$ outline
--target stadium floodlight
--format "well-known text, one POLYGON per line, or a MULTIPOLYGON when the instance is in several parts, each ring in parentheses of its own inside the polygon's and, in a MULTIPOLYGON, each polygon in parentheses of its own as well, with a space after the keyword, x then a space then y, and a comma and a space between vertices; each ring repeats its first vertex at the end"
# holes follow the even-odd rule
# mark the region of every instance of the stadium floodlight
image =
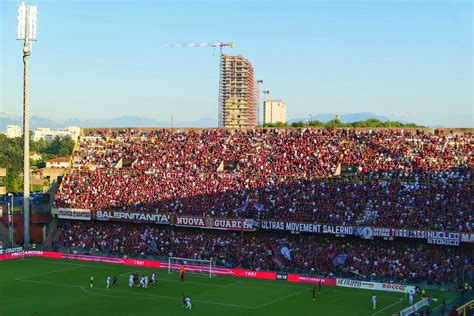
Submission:
POLYGON ((17 25, 17 34, 16 38, 19 40, 23 40, 36 41, 37 39, 37 6, 33 5, 26 4, 23 2, 21 2, 18 8, 17 25))
POLYGON ((24 179, 23 212, 23 217, 24 221, 23 232, 23 239, 24 246, 29 246, 30 240, 30 203, 29 194, 30 189, 29 142, 29 106, 28 83, 28 73, 29 57, 31 53, 31 45, 30 41, 37 41, 37 6, 28 4, 21 2, 18 7, 17 26, 17 40, 24 40, 23 51, 24 74, 23 97, 23 128, 24 150, 24 169, 23 171, 24 179))

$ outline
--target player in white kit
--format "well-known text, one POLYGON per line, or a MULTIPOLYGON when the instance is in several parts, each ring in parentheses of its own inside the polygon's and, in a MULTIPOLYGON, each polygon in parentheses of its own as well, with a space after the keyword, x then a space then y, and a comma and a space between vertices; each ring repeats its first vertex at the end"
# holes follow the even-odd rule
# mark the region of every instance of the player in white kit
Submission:
POLYGON ((110 276, 107 276, 106 283, 106 288, 109 289, 110 287, 110 283, 111 279, 110 276))
POLYGON ((151 276, 151 282, 154 289, 156 285, 156 276, 154 271, 151 276))
POLYGON ((414 289, 411 289, 409 292, 409 304, 412 305, 413 305, 414 297, 414 289))
POLYGON ((376 296, 374 293, 372 296, 373 309, 375 310, 376 308, 376 296))
POLYGON ((147 288, 148 288, 149 279, 148 276, 145 276, 144 279, 144 287, 147 288))
POLYGON ((134 278, 133 274, 130 274, 129 279, 129 287, 132 288, 134 284, 134 278))
POLYGON ((191 310, 192 310, 192 306, 190 297, 187 296, 185 299, 185 304, 186 302, 185 308, 191 310))

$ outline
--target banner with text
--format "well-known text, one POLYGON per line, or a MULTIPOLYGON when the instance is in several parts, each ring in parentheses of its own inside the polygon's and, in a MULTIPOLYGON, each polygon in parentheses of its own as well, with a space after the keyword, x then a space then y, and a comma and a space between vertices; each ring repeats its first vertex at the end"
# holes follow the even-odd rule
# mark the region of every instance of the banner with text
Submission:
POLYGON ((309 223, 288 222, 282 221, 278 221, 264 220, 260 222, 260 228, 270 230, 281 230, 295 232, 301 232, 318 233, 329 234, 350 235, 354 235, 354 227, 350 226, 332 225, 309 223))
POLYGON ((336 285, 341 287, 358 288, 362 289, 375 290, 392 292, 403 293, 407 293, 411 290, 415 288, 414 286, 410 286, 399 284, 385 283, 365 281, 347 279, 343 279, 337 278, 336 285))
POLYGON ((399 229, 379 227, 363 226, 357 226, 335 225, 315 223, 306 223, 282 221, 262 220, 259 228, 267 230, 276 230, 296 232, 313 233, 340 235, 348 235, 359 236, 364 239, 374 239, 374 237, 381 237, 410 238, 423 239, 432 244, 455 246, 459 246, 460 243, 474 243, 474 233, 452 232, 424 230, 408 229, 399 229))
POLYGON ((57 210, 58 218, 63 219, 86 220, 91 220, 91 210, 87 209, 64 208, 58 208, 57 210))
POLYGON ((332 286, 336 286, 336 279, 332 278, 317 277, 300 275, 296 274, 288 274, 288 279, 287 277, 288 282, 306 283, 317 284, 321 283, 321 285, 332 286))
POLYGON ((102 221, 127 221, 141 223, 151 223, 169 225, 171 221, 171 218, 169 214, 144 213, 134 212, 107 211, 106 211, 95 211, 92 218, 102 221))
POLYGON ((226 230, 251 231, 255 231, 255 221, 248 219, 233 219, 217 218, 203 217, 189 216, 175 215, 173 223, 175 226, 192 227, 204 228, 226 230))

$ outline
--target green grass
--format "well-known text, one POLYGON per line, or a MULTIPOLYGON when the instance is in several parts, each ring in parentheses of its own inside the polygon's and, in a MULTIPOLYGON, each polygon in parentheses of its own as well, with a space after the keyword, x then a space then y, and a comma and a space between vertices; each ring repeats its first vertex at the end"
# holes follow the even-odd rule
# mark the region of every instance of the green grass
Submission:
MULTIPOLYGON (((233 277, 218 276, 211 278, 203 274, 187 274, 185 283, 179 283, 177 273, 168 274, 165 269, 155 269, 159 285, 155 288, 128 288, 128 274, 133 271, 151 274, 153 269, 138 267, 59 259, 27 258, 0 262, 0 316, 21 315, 32 315, 35 311, 39 316, 48 315, 86 315, 90 316, 121 315, 221 315, 228 316, 247 315, 251 316, 280 315, 302 316, 307 315, 391 315, 409 305, 403 294, 376 291, 378 308, 372 311, 371 296, 374 291, 335 287, 323 287, 322 293, 318 294, 315 303, 311 298, 312 285, 276 281, 256 280, 233 277), (118 277, 118 288, 106 289, 105 282, 107 274, 118 277), (191 297, 193 308, 191 312, 184 309, 182 305, 182 292, 191 297), (95 279, 94 287, 90 288, 89 279, 92 274, 95 279)), ((436 292, 432 295, 440 300, 450 298, 447 293, 436 292)))

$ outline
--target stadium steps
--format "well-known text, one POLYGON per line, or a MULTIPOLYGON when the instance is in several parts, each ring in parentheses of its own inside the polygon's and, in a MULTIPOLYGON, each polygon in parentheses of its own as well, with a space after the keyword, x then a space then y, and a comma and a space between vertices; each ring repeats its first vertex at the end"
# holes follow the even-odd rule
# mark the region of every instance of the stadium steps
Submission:
POLYGON ((49 224, 49 231, 45 241, 43 245, 43 249, 49 249, 53 248, 53 241, 57 239, 59 234, 58 227, 58 220, 57 218, 53 218, 53 219, 49 224))
POLYGON ((10 244, 9 232, 8 225, 4 225, 6 224, 0 222, 0 241, 2 241, 4 249, 5 248, 7 248, 10 244))

